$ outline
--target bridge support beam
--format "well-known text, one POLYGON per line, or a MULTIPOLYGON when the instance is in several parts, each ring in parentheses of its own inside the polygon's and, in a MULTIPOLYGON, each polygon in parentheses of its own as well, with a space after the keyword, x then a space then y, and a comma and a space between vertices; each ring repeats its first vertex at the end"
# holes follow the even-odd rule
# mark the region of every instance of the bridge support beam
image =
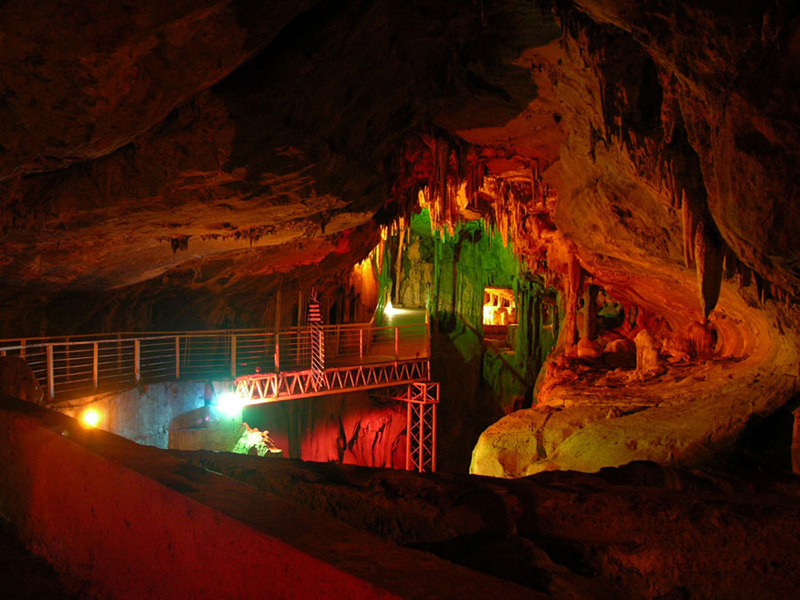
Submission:
POLYGON ((422 472, 436 472, 437 407, 439 400, 439 384, 435 382, 416 382, 409 385, 405 401, 407 402, 407 443, 406 470, 410 470, 422 472))

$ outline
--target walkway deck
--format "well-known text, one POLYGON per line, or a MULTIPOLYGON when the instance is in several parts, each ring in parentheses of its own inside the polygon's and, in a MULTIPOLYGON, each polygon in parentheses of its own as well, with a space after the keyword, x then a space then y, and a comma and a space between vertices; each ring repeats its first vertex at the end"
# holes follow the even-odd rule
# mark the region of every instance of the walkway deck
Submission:
MULTIPOLYGON (((49 403, 128 389, 137 385, 182 380, 207 380, 234 379, 249 375, 265 376, 269 374, 300 377, 311 368, 310 327, 301 327, 279 332, 260 330, 226 330, 183 332, 131 332, 80 336, 0 340, 0 356, 19 356, 26 360, 45 391, 45 402, 49 403)), ((428 334, 423 311, 405 311, 392 317, 387 325, 376 327, 370 323, 331 325, 322 327, 325 343, 325 369, 331 371, 331 384, 343 392, 348 387, 334 382, 337 375, 355 367, 368 367, 409 363, 417 365, 428 360, 428 334)), ((428 377, 414 365, 410 378, 407 371, 390 377, 392 382, 401 383, 428 377)), ((383 381, 380 377, 376 380, 369 378, 357 380, 367 387, 383 381)))
POLYGON ((387 316, 385 326, 375 327, 372 323, 303 327, 286 331, 238 330, 165 333, 124 333, 66 338, 43 338, 0 341, 0 356, 18 356, 26 360, 45 390, 45 403, 54 403, 109 392, 120 392, 141 384, 186 380, 235 380, 236 391, 243 403, 255 404, 382 388, 384 397, 407 404, 407 469, 435 472, 436 452, 436 407, 439 397, 438 383, 430 381, 430 337, 424 311, 399 310, 387 316))

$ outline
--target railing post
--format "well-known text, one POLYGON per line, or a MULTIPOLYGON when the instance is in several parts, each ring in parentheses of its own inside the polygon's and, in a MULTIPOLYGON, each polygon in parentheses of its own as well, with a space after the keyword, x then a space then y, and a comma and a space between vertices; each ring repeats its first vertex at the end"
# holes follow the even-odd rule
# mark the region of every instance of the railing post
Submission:
POLYGON ((399 357, 399 327, 395 326, 394 336, 395 340, 394 347, 395 345, 395 361, 397 361, 399 357))
POLYGON ((140 349, 141 344, 139 339, 134 339, 134 370, 135 380, 137 383, 141 381, 141 369, 140 358, 141 354, 140 349))
POLYGON ((98 388, 99 375, 98 371, 99 355, 99 349, 98 342, 93 342, 93 379, 94 389, 98 388))
POLYGON ((54 374, 53 347, 51 344, 46 346, 47 379, 49 398, 52 399, 54 398, 54 385, 55 387, 54 374))
POLYGON ((235 379, 236 377, 237 348, 237 337, 234 333, 231 336, 231 377, 235 379))
POLYGON ((176 335, 175 340, 175 369, 176 379, 180 379, 180 337, 176 335))
POLYGON ((428 356, 430 356, 431 329, 430 324, 429 316, 426 311, 426 320, 425 324, 426 328, 426 342, 427 346, 428 356))
POLYGON ((359 328, 359 360, 363 359, 363 349, 364 343, 363 345, 364 332, 363 328, 359 328))
POLYGON ((426 310, 426 342, 427 374, 427 378, 429 382, 431 379, 431 340, 430 327, 429 314, 426 310))
POLYGON ((280 346, 279 342, 280 338, 280 333, 276 333, 275 354, 274 356, 275 368, 276 373, 280 372, 280 346))
POLYGON ((26 359, 26 340, 22 339, 24 340, 20 340, 20 358, 26 359))

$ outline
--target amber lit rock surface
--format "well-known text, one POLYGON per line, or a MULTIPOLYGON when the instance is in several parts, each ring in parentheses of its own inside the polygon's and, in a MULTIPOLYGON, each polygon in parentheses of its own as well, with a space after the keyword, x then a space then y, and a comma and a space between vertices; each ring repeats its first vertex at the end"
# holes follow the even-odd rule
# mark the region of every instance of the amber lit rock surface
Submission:
POLYGON ((796 73, 783 80, 776 74, 797 60, 798 10, 780 2, 768 7, 746 2, 727 12, 703 2, 690 8, 647 7, 635 2, 584 2, 560 13, 566 29, 561 60, 547 67, 568 134, 556 162, 545 174, 559 189, 554 221, 561 235, 575 245, 582 269, 638 315, 639 322, 627 335, 631 342, 645 327, 653 342, 636 344, 643 371, 632 373, 624 361, 608 360, 605 370, 577 362, 568 337, 547 373, 537 401, 579 415, 600 405, 621 416, 592 422, 569 436, 550 455, 532 450, 525 467, 518 451, 506 467, 502 458, 528 424, 532 437, 548 430, 537 410, 498 422, 484 433, 474 450, 472 470, 516 476, 552 468, 590 471, 639 459, 691 466, 719 460, 748 423, 788 402, 798 390, 797 353, 796 273, 790 267, 796 250, 781 242, 797 235, 795 225, 771 223, 776 214, 791 215, 798 195, 793 181, 798 159, 797 99, 783 87, 796 73), (773 147, 776 126, 788 131, 773 147), (656 362, 665 360, 674 366, 655 370, 656 362), (757 79, 765 88, 751 87, 757 79))

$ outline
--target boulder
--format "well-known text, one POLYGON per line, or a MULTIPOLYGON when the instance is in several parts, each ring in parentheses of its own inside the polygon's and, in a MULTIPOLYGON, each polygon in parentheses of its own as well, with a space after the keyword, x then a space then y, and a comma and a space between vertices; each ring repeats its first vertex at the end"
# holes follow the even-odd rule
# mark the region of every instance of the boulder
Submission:
POLYGON ((42 404, 44 399, 44 392, 30 367, 24 359, 14 356, 0 357, 0 393, 38 404, 42 404))
POLYGON ((609 412, 607 407, 573 407, 566 411, 547 406, 538 406, 531 409, 517 411, 501 419, 482 433, 473 451, 469 473, 507 478, 526 476, 533 464, 545 460, 555 452, 559 445, 577 431, 596 421, 606 418, 609 412))

